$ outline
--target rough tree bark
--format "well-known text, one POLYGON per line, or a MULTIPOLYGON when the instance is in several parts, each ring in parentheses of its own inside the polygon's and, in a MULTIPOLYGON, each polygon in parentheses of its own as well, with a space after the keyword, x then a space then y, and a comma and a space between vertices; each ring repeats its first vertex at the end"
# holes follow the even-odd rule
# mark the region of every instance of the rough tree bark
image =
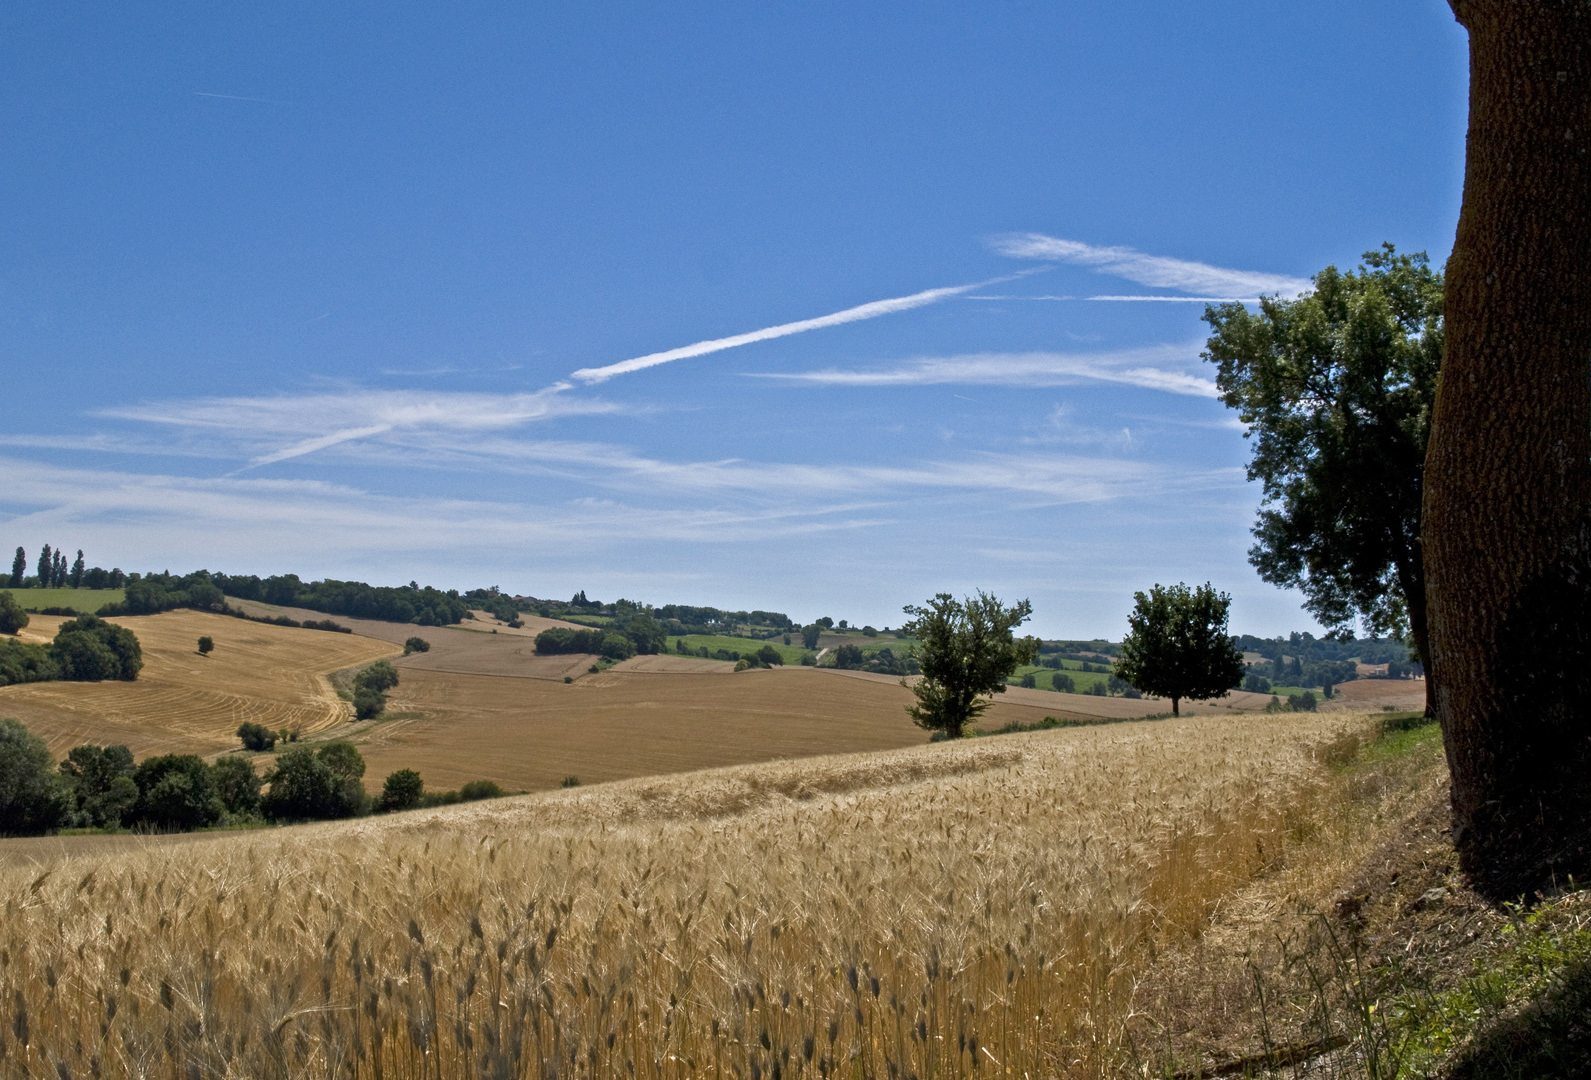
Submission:
POLYGON ((1454 836, 1465 870, 1490 894, 1504 898, 1591 873, 1591 639, 1591 230, 1591 0, 1449 0, 1457 20, 1470 32, 1471 97, 1462 210, 1446 275, 1446 349, 1425 468, 1423 537, 1436 710, 1442 724, 1452 780, 1454 836))

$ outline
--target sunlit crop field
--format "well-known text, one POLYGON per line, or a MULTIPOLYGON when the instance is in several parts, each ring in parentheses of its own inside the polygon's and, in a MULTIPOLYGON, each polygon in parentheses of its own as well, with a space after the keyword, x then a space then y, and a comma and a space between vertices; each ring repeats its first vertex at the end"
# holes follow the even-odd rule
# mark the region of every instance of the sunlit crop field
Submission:
POLYGON ((0 1069, 11 1075, 209 1077, 800 1077, 1105 1076, 1123 1068, 1133 981, 1157 947, 1195 934, 1219 902, 1287 855, 1324 793, 1326 747, 1364 722, 1340 713, 1208 718, 1040 733, 655 778, 348 823, 242 835, 0 871, 0 999, 6 1006, 0 1069))
MULTIPOLYGON (((397 654, 392 645, 356 635, 275 626, 187 610, 111 620, 134 631, 141 644, 145 664, 136 681, 32 683, 0 688, 0 716, 20 718, 59 755, 80 743, 127 744, 137 756, 171 752, 209 754, 236 747, 235 729, 245 720, 310 734, 344 723, 352 714, 324 677, 330 672, 397 654), (200 635, 212 637, 216 650, 206 657, 195 648, 200 635)), ((21 637, 38 642, 49 642, 64 618, 34 615, 21 637)))

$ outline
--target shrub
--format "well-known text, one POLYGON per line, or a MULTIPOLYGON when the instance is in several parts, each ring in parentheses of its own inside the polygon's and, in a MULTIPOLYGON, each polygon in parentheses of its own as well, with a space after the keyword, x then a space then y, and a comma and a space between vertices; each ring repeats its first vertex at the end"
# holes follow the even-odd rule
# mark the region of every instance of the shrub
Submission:
POLYGON ((244 748, 251 751, 262 752, 272 750, 277 740, 277 735, 262 725, 255 722, 245 722, 237 729, 236 734, 241 741, 244 748))
POLYGON ((1051 675, 1052 686, 1057 691, 1069 693, 1075 692, 1076 688, 1075 683, 1069 674, 1057 670, 1051 675))
POLYGON ((378 811, 385 812, 407 810, 419 806, 424 795, 424 783, 419 773, 412 769, 400 769, 388 775, 383 785, 383 789, 377 807, 378 811))
POLYGON ((476 780, 464 784, 458 792, 462 801, 475 801, 502 797, 506 794, 500 786, 491 780, 476 780))
POLYGON ((236 755, 226 755, 217 759, 211 767, 212 781, 216 794, 229 816, 238 817, 252 817, 259 814, 261 807, 261 781, 250 760, 236 755))
POLYGON ((404 643, 404 655, 409 655, 416 652, 424 653, 429 651, 430 647, 430 643, 426 640, 417 636, 413 636, 406 639, 404 643))
POLYGON ((852 644, 840 645, 835 654, 835 667, 843 669, 852 669, 860 667, 863 661, 863 654, 860 647, 852 644))
POLYGON ((1034 673, 1028 672, 1021 676, 1019 682, 1020 687, 1032 689, 1037 687, 1037 681, 1034 673))
POLYGON ((755 654, 758 661, 765 667, 782 666, 784 662, 782 654, 773 645, 764 645, 755 654))
POLYGON ((225 808, 215 789, 210 768, 197 755, 162 755, 146 759, 138 765, 133 778, 139 790, 138 797, 129 814, 134 822, 159 828, 191 830, 215 823, 223 816, 225 808))
POLYGON ((801 655, 800 662, 800 666, 815 666, 817 662, 816 654, 808 652, 801 655))
POLYGON ((386 696, 378 691, 366 688, 361 688, 355 692, 353 702, 357 720, 373 719, 384 712, 386 704, 386 696))
POLYGON ((10 592, 6 591, 0 591, 0 633, 15 635, 21 629, 29 624, 30 618, 10 592))
POLYGON ((200 636, 197 641, 197 651, 202 655, 208 655, 214 648, 214 644, 212 638, 208 636, 200 636))
POLYGON ((388 662, 383 660, 370 665, 359 674, 354 681, 354 686, 374 690, 380 692, 386 692, 396 687, 399 683, 398 671, 388 662))
POLYGON ((571 775, 565 777, 561 783, 561 788, 571 788, 580 786, 580 780, 575 776, 571 775))
POLYGON ((0 835, 21 835, 36 834, 58 827, 68 820, 72 810, 71 794, 61 775, 56 771, 53 758, 43 741, 30 733, 22 723, 13 719, 0 719, 0 835))

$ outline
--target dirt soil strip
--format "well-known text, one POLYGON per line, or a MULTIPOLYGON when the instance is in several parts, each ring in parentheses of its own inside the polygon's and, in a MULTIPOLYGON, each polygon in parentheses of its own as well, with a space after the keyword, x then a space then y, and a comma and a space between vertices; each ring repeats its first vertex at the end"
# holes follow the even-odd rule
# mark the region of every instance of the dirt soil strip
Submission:
MULTIPOLYGON (((109 620, 133 630, 140 642, 145 664, 136 681, 35 683, 0 688, 0 715, 21 719, 58 754, 79 743, 126 744, 137 757, 161 753, 213 754, 237 747, 236 729, 244 720, 310 734, 344 723, 351 714, 324 677, 332 671, 372 662, 397 652, 390 643, 356 635, 266 625, 193 610, 109 620), (208 657, 196 653, 199 636, 211 636, 216 648, 208 657)), ((64 618, 35 615, 24 633, 34 640, 50 640, 64 618)))

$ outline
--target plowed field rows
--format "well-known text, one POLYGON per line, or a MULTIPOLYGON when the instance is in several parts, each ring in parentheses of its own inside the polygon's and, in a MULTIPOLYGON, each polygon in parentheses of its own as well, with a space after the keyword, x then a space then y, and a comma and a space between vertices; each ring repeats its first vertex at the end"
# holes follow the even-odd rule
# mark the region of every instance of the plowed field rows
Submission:
MULTIPOLYGON (((0 714, 22 720, 57 753, 80 743, 125 743, 137 756, 173 752, 209 754, 236 747, 235 729, 244 721, 255 721, 273 729, 290 728, 309 734, 341 724, 349 717, 349 708, 336 696, 324 676, 331 672, 395 654, 392 644, 356 635, 272 626, 193 611, 111 620, 133 630, 141 643, 145 665, 136 682, 40 683, 0 688, 0 714), (216 650, 206 658, 195 651, 198 636, 212 637, 216 650)), ((29 641, 49 641, 64 618, 35 615, 21 636, 29 641)))

